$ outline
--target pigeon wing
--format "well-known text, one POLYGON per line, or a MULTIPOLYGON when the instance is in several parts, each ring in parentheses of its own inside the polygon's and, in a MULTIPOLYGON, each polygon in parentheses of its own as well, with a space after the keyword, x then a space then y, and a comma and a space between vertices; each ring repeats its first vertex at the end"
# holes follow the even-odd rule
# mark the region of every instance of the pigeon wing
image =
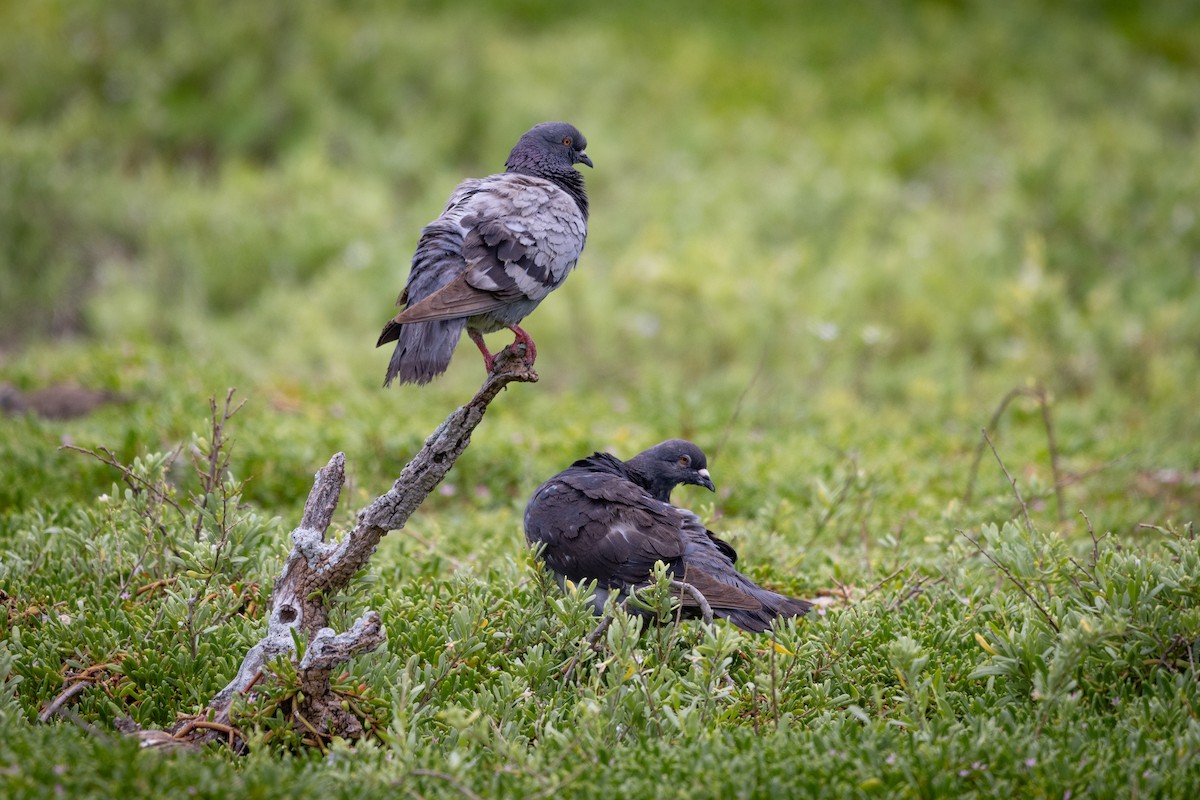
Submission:
POLYGON ((546 542, 543 557, 551 569, 573 580, 595 579, 605 586, 644 584, 653 565, 658 559, 671 564, 683 551, 684 544, 675 528, 655 516, 647 503, 657 503, 633 483, 614 475, 569 470, 542 486, 531 500, 525 516, 526 537, 531 543, 546 542))
POLYGON ((462 202, 447 209, 445 216, 455 216, 462 233, 459 263, 466 267, 440 288, 408 307, 394 318, 398 324, 466 317, 493 311, 515 301, 539 301, 560 285, 577 262, 586 238, 586 221, 574 201, 563 190, 546 180, 527 175, 505 174, 479 181, 477 187, 462 202))
MULTIPOLYGON (((713 609, 759 610, 762 603, 746 590, 746 583, 733 567, 736 553, 730 545, 716 537, 703 524, 699 517, 690 511, 672 506, 667 506, 674 512, 681 538, 686 543, 675 571, 678 578, 692 585, 703 594, 713 609)), ((694 605, 695 601, 686 592, 681 597, 685 606, 694 605)))
MULTIPOLYGON (((724 550, 732 550, 725 542, 716 543, 695 514, 656 500, 633 482, 608 473, 569 469, 537 491, 525 515, 526 536, 531 543, 546 542, 542 557, 552 570, 573 580, 596 579, 603 587, 646 585, 656 560, 669 564, 677 578, 688 582, 701 592, 713 608, 749 610, 761 609, 761 603, 732 582, 721 579, 722 570, 732 571, 732 562, 724 550), (690 559, 687 553, 698 550, 700 558, 690 559)), ((695 600, 685 592, 680 595, 685 606, 695 605, 695 600)))

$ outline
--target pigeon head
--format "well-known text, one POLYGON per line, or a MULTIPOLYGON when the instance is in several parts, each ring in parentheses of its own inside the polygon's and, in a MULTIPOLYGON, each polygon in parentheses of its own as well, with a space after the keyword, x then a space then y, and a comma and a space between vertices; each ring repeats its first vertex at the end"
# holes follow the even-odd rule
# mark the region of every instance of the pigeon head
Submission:
POLYGON ((586 138, 574 126, 564 122, 544 122, 535 126, 524 134, 513 148, 506 163, 506 168, 512 172, 523 172, 538 175, 550 173, 561 173, 581 163, 591 167, 593 163, 586 153, 586 138))
POLYGON ((639 454, 626 462, 626 467, 634 481, 640 485, 662 502, 670 502, 670 493, 675 486, 682 484, 700 485, 714 492, 715 487, 708 472, 706 458, 702 450, 693 443, 679 439, 672 439, 661 443, 639 454))

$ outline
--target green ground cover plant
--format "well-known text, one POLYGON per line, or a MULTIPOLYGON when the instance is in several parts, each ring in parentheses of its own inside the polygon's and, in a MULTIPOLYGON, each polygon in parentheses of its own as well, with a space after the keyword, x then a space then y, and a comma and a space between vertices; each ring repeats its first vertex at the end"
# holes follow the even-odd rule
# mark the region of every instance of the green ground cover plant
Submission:
POLYGON ((37 390, 81 384, 108 400, 71 420, 17 412, 0 419, 0 788, 4 797, 373 797, 1195 796, 1199 789, 1200 465, 1200 15, 1189 3, 610 3, 588 10, 530 0, 486 4, 47 2, 0 2, 0 391, 6 410, 37 390), (381 613, 389 641, 335 681, 372 731, 365 741, 306 744, 285 715, 288 676, 241 711, 246 750, 146 751, 117 731, 122 719, 160 729, 206 706, 252 644, 315 470, 343 450, 350 478, 336 522, 345 528, 484 377, 473 348, 461 348, 447 375, 425 388, 380 389, 388 354, 371 347, 401 285, 417 235, 461 178, 498 171, 514 137, 538 120, 569 119, 589 138, 590 238, 577 272, 525 322, 539 344, 539 384, 512 386, 495 401, 465 454, 405 529, 391 534, 336 607, 342 629, 369 607, 381 613), (626 456, 676 435, 705 448, 718 494, 681 487, 674 496, 734 544, 754 581, 820 603, 818 611, 765 637, 694 623, 654 627, 619 613, 594 652, 585 586, 565 595, 538 570, 521 537, 521 509, 539 482, 594 449, 626 456), (243 405, 215 436, 211 415, 232 386, 243 405), (38 717, 76 684, 51 721, 38 717))

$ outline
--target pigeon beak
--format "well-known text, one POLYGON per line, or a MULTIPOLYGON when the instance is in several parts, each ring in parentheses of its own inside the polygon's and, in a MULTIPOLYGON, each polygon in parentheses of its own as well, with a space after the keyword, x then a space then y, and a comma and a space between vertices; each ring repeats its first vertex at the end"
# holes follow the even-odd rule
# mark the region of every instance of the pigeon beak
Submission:
POLYGON ((589 167, 594 167, 593 163, 589 157, 585 152, 581 151, 576 154, 576 162, 585 164, 589 167))
POLYGON ((697 471, 697 473, 700 479, 697 483, 715 493, 715 485, 711 479, 709 471, 706 469, 701 469, 697 471))

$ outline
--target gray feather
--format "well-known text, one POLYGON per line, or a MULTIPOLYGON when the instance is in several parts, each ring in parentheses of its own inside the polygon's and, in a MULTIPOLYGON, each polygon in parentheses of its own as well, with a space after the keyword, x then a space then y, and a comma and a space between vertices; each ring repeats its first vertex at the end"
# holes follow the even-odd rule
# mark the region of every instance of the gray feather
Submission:
POLYGON ((565 123, 542 123, 524 134, 510 153, 506 173, 465 181, 453 191, 442 214, 423 229, 406 285, 396 304, 404 309, 385 326, 376 346, 397 341, 385 382, 425 382, 444 371, 463 329, 482 334, 514 327, 565 280, 578 261, 586 240, 588 205, 582 179, 574 164, 592 164, 583 149, 587 140, 573 127, 565 123), (407 334, 406 329, 437 322, 457 323, 436 329, 439 333, 407 334))
POLYGON ((394 326, 396 345, 389 364, 385 386, 395 379, 403 383, 426 384, 446 370, 456 345, 466 324, 466 319, 451 319, 394 326))

